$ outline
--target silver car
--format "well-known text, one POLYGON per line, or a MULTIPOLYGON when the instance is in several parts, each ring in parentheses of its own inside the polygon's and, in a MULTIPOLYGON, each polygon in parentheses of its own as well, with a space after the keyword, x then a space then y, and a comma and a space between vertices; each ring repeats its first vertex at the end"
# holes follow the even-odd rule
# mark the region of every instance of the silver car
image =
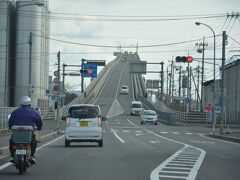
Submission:
POLYGON ((155 125, 159 124, 157 123, 158 119, 158 116, 155 111, 151 110, 143 110, 142 114, 141 115, 141 124, 150 123, 154 123, 155 125))
POLYGON ((66 119, 65 140, 65 147, 69 147, 71 142, 97 142, 99 147, 103 147, 103 137, 102 120, 100 108, 98 105, 88 104, 78 104, 76 105, 71 105, 68 110, 68 115, 66 119))

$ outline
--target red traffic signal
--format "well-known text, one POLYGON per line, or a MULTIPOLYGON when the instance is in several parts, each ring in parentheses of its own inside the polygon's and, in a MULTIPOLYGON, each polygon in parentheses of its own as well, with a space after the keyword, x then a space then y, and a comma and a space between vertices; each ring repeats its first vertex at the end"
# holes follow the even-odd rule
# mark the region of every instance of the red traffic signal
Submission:
POLYGON ((193 61, 193 57, 191 56, 178 56, 175 58, 176 62, 184 62, 185 63, 186 62, 191 63, 193 61))
POLYGON ((85 70, 81 69, 80 72, 82 74, 92 74, 92 69, 83 69, 85 70))

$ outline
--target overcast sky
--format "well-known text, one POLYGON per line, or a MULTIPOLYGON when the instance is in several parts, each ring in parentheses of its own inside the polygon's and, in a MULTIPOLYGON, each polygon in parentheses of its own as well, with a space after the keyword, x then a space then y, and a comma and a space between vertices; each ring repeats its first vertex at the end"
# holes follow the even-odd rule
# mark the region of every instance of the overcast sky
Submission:
MULTIPOLYGON (((97 45, 115 46, 115 48, 109 48, 93 47, 50 41, 50 49, 51 53, 56 53, 60 50, 62 54, 61 58, 63 63, 70 64, 80 64, 81 58, 90 59, 104 59, 108 62, 114 59, 113 52, 117 51, 116 46, 130 46, 131 48, 123 48, 123 50, 135 52, 137 43, 139 46, 164 45, 155 47, 147 47, 138 49, 141 60, 145 60, 149 62, 159 62, 164 61, 166 67, 170 64, 169 61, 179 55, 190 55, 198 59, 202 55, 196 52, 197 48, 195 45, 198 41, 175 45, 167 46, 163 44, 168 44, 198 39, 213 36, 211 30, 205 26, 196 26, 194 22, 198 21, 207 24, 214 30, 216 35, 221 34, 223 30, 226 30, 228 35, 238 42, 235 42, 229 38, 226 53, 227 59, 234 54, 240 54, 235 50, 240 50, 240 33, 240 17, 236 18, 227 17, 222 15, 233 12, 237 13, 240 9, 240 0, 142 0, 49 0, 51 16, 51 38, 77 43, 97 45), (202 18, 216 15, 222 17, 208 18, 202 18), (178 18, 182 20, 171 20, 178 18)), ((213 37, 206 40, 208 44, 206 51, 206 57, 213 58, 213 37)), ((221 37, 216 37, 216 58, 221 58, 221 37)), ((206 66, 206 78, 211 80, 213 73, 213 66, 206 66)), ((67 77, 65 80, 73 86, 78 84, 74 81, 73 83, 73 77, 67 77)), ((56 54, 51 54, 50 59, 50 64, 56 63, 56 54)), ((147 74, 146 79, 158 78, 156 74, 147 74)), ((160 67, 147 66, 149 70, 159 70, 160 67)), ((192 66, 194 68, 200 63, 195 60, 192 66)), ((55 70, 51 66, 51 73, 55 70)), ((221 60, 216 62, 220 64, 221 60)), ((216 76, 220 73, 217 71, 216 76)), ((81 89, 77 86, 76 89, 81 89)))

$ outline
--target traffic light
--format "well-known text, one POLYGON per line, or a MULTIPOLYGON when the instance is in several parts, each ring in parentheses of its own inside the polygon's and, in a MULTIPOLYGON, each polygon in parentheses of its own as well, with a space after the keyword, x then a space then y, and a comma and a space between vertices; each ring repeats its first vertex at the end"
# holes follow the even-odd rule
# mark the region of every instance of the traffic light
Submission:
POLYGON ((184 62, 191 63, 193 61, 193 57, 191 56, 177 56, 175 60, 177 61, 175 62, 183 62, 186 63, 184 62))
POLYGON ((81 69, 80 72, 82 74, 92 74, 92 70, 90 69, 81 69))

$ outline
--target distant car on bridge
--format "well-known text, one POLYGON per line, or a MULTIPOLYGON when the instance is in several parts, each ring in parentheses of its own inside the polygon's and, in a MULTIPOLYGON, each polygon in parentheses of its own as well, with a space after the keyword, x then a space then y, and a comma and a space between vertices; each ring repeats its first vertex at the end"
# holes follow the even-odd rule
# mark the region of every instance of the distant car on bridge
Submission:
POLYGON ((125 85, 121 86, 121 88, 120 93, 123 94, 128 94, 129 93, 129 89, 128 86, 125 85))
POLYGON ((142 114, 141 115, 141 124, 151 123, 157 125, 158 123, 157 124, 158 118, 157 113, 153 110, 143 110, 142 114))

